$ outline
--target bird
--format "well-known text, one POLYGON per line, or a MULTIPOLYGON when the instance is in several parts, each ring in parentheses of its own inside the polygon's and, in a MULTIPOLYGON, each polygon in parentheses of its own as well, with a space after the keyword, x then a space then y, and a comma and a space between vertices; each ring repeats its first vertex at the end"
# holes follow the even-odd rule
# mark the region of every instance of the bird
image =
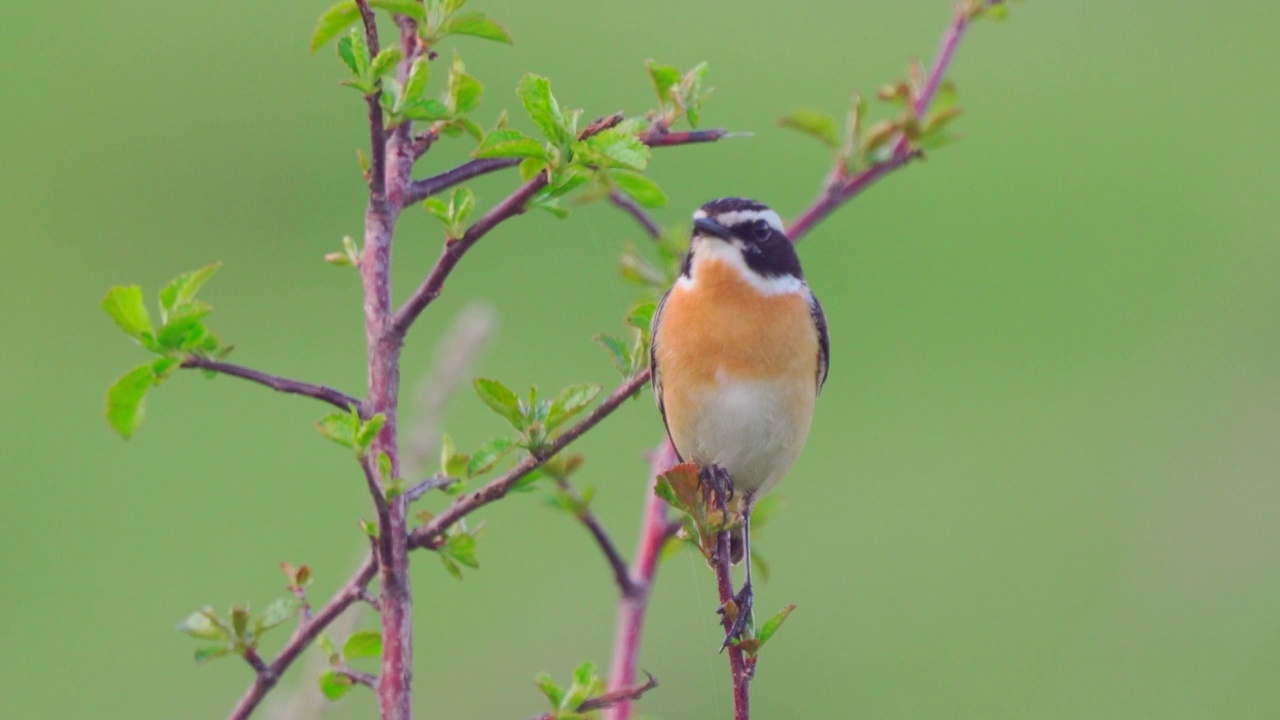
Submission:
POLYGON ((731 538, 731 563, 747 560, 743 590, 737 594, 738 618, 725 640, 726 644, 744 631, 753 601, 750 552, 750 514, 757 500, 779 482, 800 454, 809 434, 817 398, 828 376, 830 344, 825 312, 807 284, 798 257, 778 214, 759 201, 729 196, 706 203, 694 213, 690 243, 678 277, 656 307, 651 326, 650 366, 653 392, 669 438, 681 462, 695 462, 705 483, 725 473, 732 484, 727 493, 745 520, 731 538))

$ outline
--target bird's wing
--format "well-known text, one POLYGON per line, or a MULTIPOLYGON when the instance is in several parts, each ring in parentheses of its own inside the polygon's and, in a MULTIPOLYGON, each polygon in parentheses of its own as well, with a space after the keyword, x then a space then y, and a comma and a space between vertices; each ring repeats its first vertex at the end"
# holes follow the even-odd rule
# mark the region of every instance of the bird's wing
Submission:
POLYGON ((810 292, 809 297, 810 312, 818 334, 819 346, 816 379, 818 392, 820 392, 827 378, 829 366, 830 345, 828 328, 824 312, 816 296, 810 292))
MULTIPOLYGON (((662 383, 657 351, 660 341, 660 327, 665 305, 670 294, 669 292, 662 297, 657 306, 652 319, 650 333, 650 356, 651 382, 654 398, 661 415, 669 439, 674 449, 674 440, 671 436, 664 405, 662 383)), ((679 454, 677 449, 677 458, 679 454)))

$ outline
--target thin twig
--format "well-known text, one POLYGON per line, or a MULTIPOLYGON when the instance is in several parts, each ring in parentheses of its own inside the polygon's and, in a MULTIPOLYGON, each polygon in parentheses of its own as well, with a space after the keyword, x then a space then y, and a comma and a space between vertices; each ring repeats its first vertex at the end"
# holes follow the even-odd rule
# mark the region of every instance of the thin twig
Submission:
MULTIPOLYGON (((607 692, 599 696, 588 698, 578 705, 574 710, 578 713, 585 713, 597 710, 616 707, 620 703, 628 703, 641 698, 644 694, 658 686, 658 682, 651 673, 645 672, 648 679, 644 685, 620 689, 607 692)), ((549 712, 534 717, 529 720, 554 720, 558 715, 554 712, 549 712)))
POLYGON ((722 129, 709 129, 707 130, 697 130, 678 132, 663 131, 646 133, 641 136, 641 140, 651 147, 662 147, 679 145, 705 143, 717 141, 725 137, 729 133, 722 129))
POLYGON ((228 716, 228 720, 242 720, 248 717, 288 668, 327 626, 360 597, 361 592, 376 572, 376 559, 371 554, 363 562, 351 578, 309 621, 300 624, 272 663, 263 671, 258 672, 254 681, 228 716))
POLYGON ((445 488, 460 482, 458 478, 442 475, 437 475, 421 481, 410 488, 404 494, 408 503, 413 503, 432 490, 441 489, 445 488))
POLYGON ((584 504, 581 496, 569 481, 564 479, 556 479, 561 491, 569 495, 580 509, 574 515, 586 527, 601 549, 614 574, 615 580, 623 597, 629 597, 642 590, 632 580, 625 560, 618 550, 616 545, 589 507, 584 504))
POLYGON ((629 197, 615 189, 610 194, 609 198, 612 203, 629 214, 641 225, 651 238, 656 239, 662 236, 662 229, 657 223, 639 204, 629 197))
POLYGON ((334 668, 334 672, 339 675, 346 677, 356 683, 372 689, 377 687, 378 679, 376 675, 359 671, 344 665, 334 668))
MULTIPOLYGON (((851 175, 846 172, 841 161, 832 172, 833 179, 816 199, 789 226, 786 233, 793 243, 809 232, 817 223, 881 178, 922 155, 914 149, 905 134, 896 138, 889 158, 851 175)), ((971 21, 967 8, 962 4, 955 11, 952 22, 944 33, 936 59, 920 93, 913 103, 915 116, 923 118, 928 112, 939 88, 952 62, 956 51, 971 21)), ((1001 0, 988 0, 987 5, 1000 4, 1001 0)))
MULTIPOLYGON (((375 92, 365 98, 368 109, 368 119, 370 134, 370 151, 371 155, 369 179, 370 193, 381 197, 385 192, 386 138, 380 99, 381 95, 381 84, 379 80, 375 92)), ((375 15, 366 0, 356 0, 356 4, 359 9, 365 31, 367 45, 372 57, 381 51, 375 15)))
POLYGON ((415 203, 478 176, 519 165, 523 158, 493 158, 472 160, 450 170, 431 177, 415 181, 410 186, 405 196, 406 206, 415 203))
POLYGON ((237 377, 257 383, 283 393, 309 397, 325 402, 343 410, 349 410, 351 406, 361 407, 360 400, 329 387, 290 379, 265 373, 242 366, 223 362, 192 354, 180 366, 186 368, 207 370, 221 374, 237 377))
POLYGON ((620 386, 583 419, 555 438, 544 451, 527 456, 508 472, 490 482, 477 491, 460 496, 454 503, 428 522, 412 531, 409 536, 409 548, 432 548, 437 547, 444 532, 456 522, 476 510, 503 497, 523 478, 611 414, 648 382, 649 373, 647 369, 620 386))

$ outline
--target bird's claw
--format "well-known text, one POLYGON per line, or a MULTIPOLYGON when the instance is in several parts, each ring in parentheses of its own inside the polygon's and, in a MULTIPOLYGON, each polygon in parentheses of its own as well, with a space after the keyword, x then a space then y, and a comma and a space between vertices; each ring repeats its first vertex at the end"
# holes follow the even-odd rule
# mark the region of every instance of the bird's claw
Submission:
POLYGON ((727 503, 734 497, 734 485, 731 477, 725 469, 715 463, 700 468, 699 472, 700 482, 715 493, 718 505, 723 509, 727 509, 727 503))

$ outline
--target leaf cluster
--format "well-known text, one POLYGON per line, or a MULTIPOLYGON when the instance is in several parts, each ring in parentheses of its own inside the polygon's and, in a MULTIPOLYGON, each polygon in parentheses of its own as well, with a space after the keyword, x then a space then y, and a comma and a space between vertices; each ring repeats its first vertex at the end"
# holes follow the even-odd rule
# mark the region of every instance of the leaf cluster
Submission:
POLYGON ((119 378, 109 389, 106 398, 106 415, 111 427, 127 440, 145 418, 145 399, 149 390, 167 378, 188 356, 213 354, 221 357, 230 351, 230 347, 222 347, 203 322, 213 309, 211 305, 196 297, 199 290, 222 266, 219 262, 200 269, 180 274, 168 283, 158 294, 160 325, 157 330, 146 306, 143 291, 137 286, 115 286, 110 289, 100 305, 120 329, 157 357, 132 369, 119 378))
POLYGON ((647 367, 649 362, 650 331, 656 304, 652 301, 642 301, 634 306, 628 314, 625 321, 631 329, 631 340, 628 341, 613 335, 602 333, 593 338, 604 347, 614 367, 624 379, 630 379, 647 367))
POLYGON ((364 630, 351 634, 344 643, 340 651, 326 634, 318 635, 317 644, 326 655, 331 667, 322 673, 318 679, 319 688, 324 696, 331 701, 339 700, 357 683, 345 671, 351 661, 381 657, 383 648, 382 636, 378 631, 364 630))
POLYGON ((597 674, 595 664, 586 661, 575 669, 571 686, 563 688, 556 684, 551 676, 545 673, 538 676, 534 683, 546 698, 551 707, 550 717, 556 720, 587 720, 594 716, 590 713, 580 712, 579 708, 590 698, 604 692, 606 686, 604 680, 597 674))
POLYGON ((256 616, 252 615, 248 603, 232 606, 224 617, 217 614, 211 606, 204 607, 191 614, 176 627, 178 631, 201 640, 211 641, 215 644, 202 646, 195 651, 195 659, 198 664, 203 664, 230 654, 246 656, 256 651, 258 640, 269 631, 295 616, 302 607, 301 601, 294 597, 276 599, 256 616))

